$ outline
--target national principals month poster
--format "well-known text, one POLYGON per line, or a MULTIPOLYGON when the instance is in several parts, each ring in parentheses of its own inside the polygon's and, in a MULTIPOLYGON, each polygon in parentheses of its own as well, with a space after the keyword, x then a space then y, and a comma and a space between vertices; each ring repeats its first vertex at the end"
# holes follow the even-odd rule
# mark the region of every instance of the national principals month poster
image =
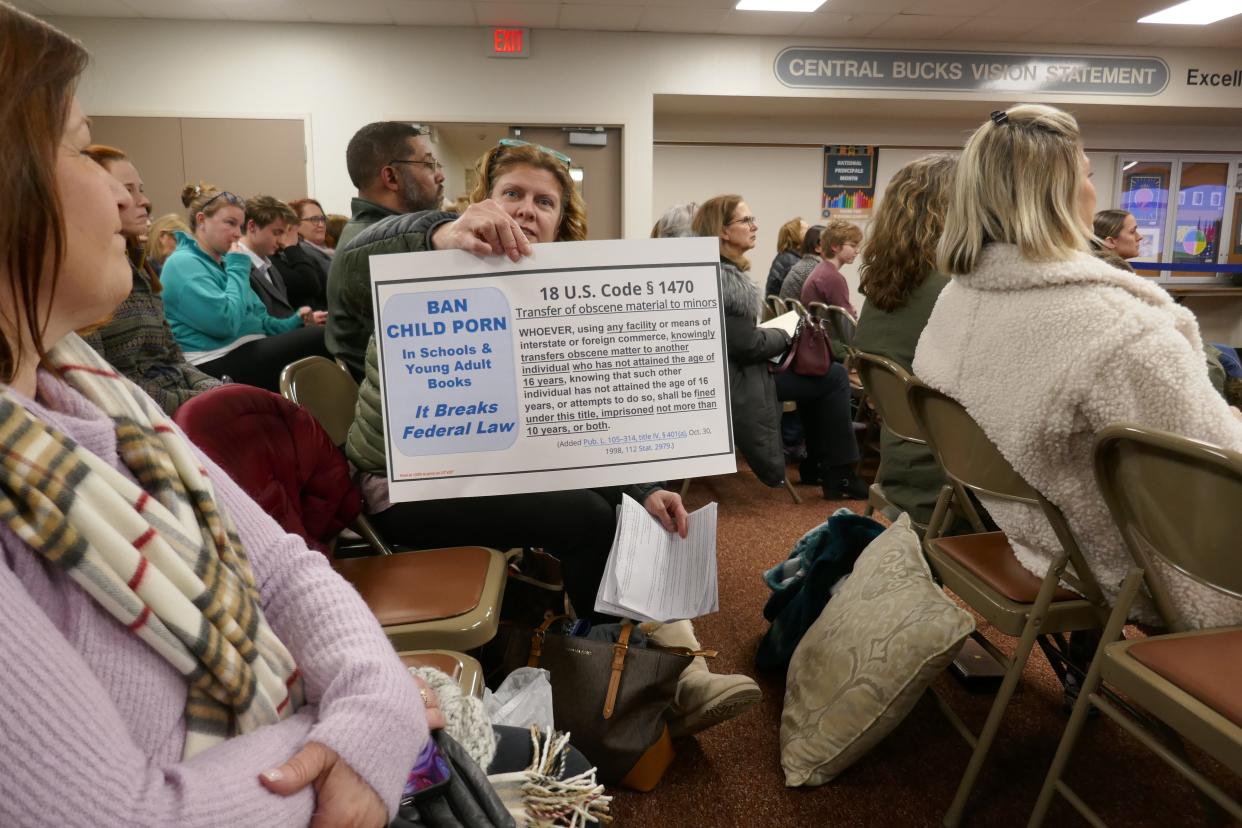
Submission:
POLYGON ((604 486, 735 472, 716 239, 568 242, 534 245, 534 254, 514 264, 504 257, 478 257, 458 250, 372 256, 371 267, 390 493, 392 501, 490 495, 604 486))

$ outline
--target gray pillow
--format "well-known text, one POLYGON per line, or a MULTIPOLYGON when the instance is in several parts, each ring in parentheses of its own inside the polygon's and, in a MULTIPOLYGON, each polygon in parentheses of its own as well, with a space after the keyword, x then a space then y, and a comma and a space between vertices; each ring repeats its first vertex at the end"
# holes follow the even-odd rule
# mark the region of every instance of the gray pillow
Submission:
POLYGON ((852 572, 801 641, 790 662, 781 728, 781 759, 787 786, 824 784, 846 769, 888 734, 913 707, 931 680, 946 668, 974 627, 973 616, 955 603, 935 584, 905 513, 862 552, 852 572))

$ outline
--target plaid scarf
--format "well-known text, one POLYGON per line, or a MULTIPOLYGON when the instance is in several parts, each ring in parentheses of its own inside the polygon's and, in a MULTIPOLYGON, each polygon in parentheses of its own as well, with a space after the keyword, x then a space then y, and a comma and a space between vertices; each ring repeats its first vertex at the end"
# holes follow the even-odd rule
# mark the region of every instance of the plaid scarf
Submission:
POLYGON ((50 351, 48 363, 60 371, 68 384, 113 418, 119 456, 139 484, 32 415, 0 385, 0 520, 47 560, 61 567, 106 610, 184 675, 187 683, 185 759, 225 739, 281 720, 303 703, 302 680, 291 655, 267 623, 251 568, 230 518, 217 504, 210 481, 188 442, 176 432, 161 409, 128 380, 120 376, 76 335, 67 336, 50 351))

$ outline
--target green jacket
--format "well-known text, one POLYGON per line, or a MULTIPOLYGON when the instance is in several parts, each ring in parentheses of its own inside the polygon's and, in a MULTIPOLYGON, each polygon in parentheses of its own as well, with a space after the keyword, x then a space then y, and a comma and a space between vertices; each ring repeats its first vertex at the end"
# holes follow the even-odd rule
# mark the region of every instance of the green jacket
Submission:
MULTIPOLYGON (((368 337, 365 343, 364 364, 354 419, 349 429, 344 449, 349 460, 361 471, 381 475, 386 475, 386 444, 383 427, 377 348, 373 333, 373 322, 368 322, 368 337)), ((343 254, 361 257, 356 269, 366 281, 358 288, 365 292, 369 309, 370 301, 369 256, 387 253, 424 251, 430 249, 430 236, 441 223, 455 219, 456 214, 430 212, 402 215, 387 219, 368 228, 358 236, 347 251, 340 251, 335 255, 338 262, 343 254)), ((652 491, 660 488, 659 484, 638 484, 630 486, 600 488, 596 490, 615 504, 619 504, 621 494, 628 494, 641 504, 652 491)))
POLYGON ((354 198, 351 203, 352 217, 342 231, 329 272, 326 291, 328 316, 325 333, 325 343, 329 353, 345 362, 356 379, 362 376, 362 362, 367 341, 372 332, 373 326, 369 277, 369 265, 365 257, 343 255, 350 244, 361 232, 379 221, 399 214, 383 206, 362 198, 354 198))
MULTIPOLYGON (((916 346, 941 291, 949 282, 949 278, 933 271, 914 289, 906 305, 891 311, 881 310, 869 301, 864 302, 853 345, 857 350, 891 359, 910 372, 916 346)), ((944 474, 926 446, 899 439, 885 428, 881 432, 881 460, 876 479, 888 499, 918 522, 925 524, 929 521, 938 494, 945 481, 944 474)))

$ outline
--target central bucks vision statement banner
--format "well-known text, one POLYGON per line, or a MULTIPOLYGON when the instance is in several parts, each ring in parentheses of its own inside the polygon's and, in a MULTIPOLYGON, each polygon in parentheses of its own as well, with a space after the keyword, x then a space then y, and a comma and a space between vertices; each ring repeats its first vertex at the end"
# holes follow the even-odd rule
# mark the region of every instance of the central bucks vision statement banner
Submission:
POLYGON ((481 258, 458 250, 374 256, 371 261, 390 495, 392 501, 487 495, 593 487, 735 472, 718 268, 719 254, 715 238, 546 243, 516 264, 502 257, 481 258))

